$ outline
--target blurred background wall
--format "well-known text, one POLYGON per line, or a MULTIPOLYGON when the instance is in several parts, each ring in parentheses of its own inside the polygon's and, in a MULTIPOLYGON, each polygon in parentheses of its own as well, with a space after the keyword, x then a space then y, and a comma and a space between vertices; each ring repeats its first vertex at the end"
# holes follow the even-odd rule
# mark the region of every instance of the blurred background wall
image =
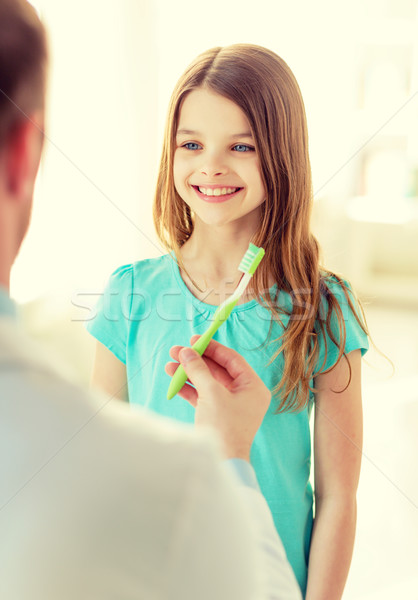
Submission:
POLYGON ((304 97, 308 120, 315 198, 313 227, 323 247, 325 265, 351 279, 364 304, 374 342, 395 363, 394 377, 388 364, 373 348, 364 367, 365 447, 359 495, 359 524, 355 553, 344 599, 393 598, 395 593, 416 599, 418 512, 418 227, 418 24, 416 0, 353 0, 349 1, 219 0, 204 2, 185 0, 33 0, 49 30, 51 57, 47 141, 36 192, 32 226, 13 271, 12 294, 21 305, 27 328, 61 357, 78 381, 88 382, 94 344, 81 325, 111 272, 119 265, 163 253, 152 228, 151 207, 168 99, 177 78, 197 53, 213 46, 249 42, 267 46, 284 58, 295 74, 304 97))

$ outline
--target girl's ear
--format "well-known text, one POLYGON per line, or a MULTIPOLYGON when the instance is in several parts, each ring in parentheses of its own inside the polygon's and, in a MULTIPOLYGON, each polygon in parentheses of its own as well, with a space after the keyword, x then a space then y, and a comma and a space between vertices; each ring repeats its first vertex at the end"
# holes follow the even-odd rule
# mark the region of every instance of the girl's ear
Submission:
POLYGON ((9 194, 17 201, 27 200, 28 196, 32 194, 41 156, 43 141, 43 115, 40 113, 36 113, 18 123, 11 131, 5 147, 6 179, 9 194))

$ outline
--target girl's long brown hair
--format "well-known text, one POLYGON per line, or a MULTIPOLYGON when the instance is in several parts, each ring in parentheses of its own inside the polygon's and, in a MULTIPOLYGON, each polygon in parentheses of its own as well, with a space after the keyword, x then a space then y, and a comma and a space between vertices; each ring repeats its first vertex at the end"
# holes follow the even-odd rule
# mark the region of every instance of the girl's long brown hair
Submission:
POLYGON ((174 186, 173 167, 175 140, 182 101, 191 90, 203 87, 230 99, 241 108, 249 122, 256 145, 266 195, 260 227, 251 241, 264 248, 266 253, 252 280, 252 291, 270 309, 274 320, 286 319, 287 324, 281 337, 269 342, 274 349, 269 365, 283 353, 284 361, 281 378, 272 391, 280 398, 278 411, 302 409, 308 404, 310 390, 314 391, 310 383, 315 374, 324 372, 325 360, 318 367, 319 353, 319 335, 325 338, 325 330, 339 350, 338 360, 346 356, 344 352, 346 333, 343 312, 336 294, 331 291, 329 283, 333 279, 342 291, 348 306, 365 332, 366 328, 354 305, 345 282, 341 278, 320 266, 319 245, 309 229, 313 200, 306 117, 301 92, 294 76, 287 64, 272 51, 255 45, 237 44, 231 46, 213 48, 198 56, 185 72, 176 85, 170 103, 153 211, 155 226, 160 239, 167 249, 174 251, 180 266, 184 267, 179 250, 193 232, 193 216, 187 204, 181 199, 174 186), (272 276, 277 283, 279 291, 287 292, 292 299, 292 309, 287 311, 267 292, 272 276), (338 332, 330 323, 336 320, 338 332))

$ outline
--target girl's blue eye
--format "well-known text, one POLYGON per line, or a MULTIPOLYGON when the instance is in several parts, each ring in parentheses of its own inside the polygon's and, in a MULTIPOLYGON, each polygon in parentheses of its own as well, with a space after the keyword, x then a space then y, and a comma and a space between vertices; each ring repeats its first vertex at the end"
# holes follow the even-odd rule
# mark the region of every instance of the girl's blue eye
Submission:
POLYGON ((238 152, 246 152, 253 151, 254 149, 253 147, 243 144, 236 144, 233 149, 238 152))
POLYGON ((201 148, 199 144, 192 142, 191 142, 184 144, 183 147, 189 150, 197 150, 201 148))

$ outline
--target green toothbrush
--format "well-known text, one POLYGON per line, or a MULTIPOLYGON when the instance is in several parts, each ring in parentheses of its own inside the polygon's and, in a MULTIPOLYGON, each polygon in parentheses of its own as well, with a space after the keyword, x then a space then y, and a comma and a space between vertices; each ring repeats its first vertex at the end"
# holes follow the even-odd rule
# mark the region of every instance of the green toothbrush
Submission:
MULTIPOLYGON (((230 298, 229 298, 220 305, 214 314, 213 321, 206 331, 197 341, 192 347, 196 351, 202 356, 213 336, 222 323, 226 321, 241 296, 245 290, 251 278, 262 259, 265 253, 264 249, 256 246, 250 242, 249 247, 239 265, 238 270, 244 273, 235 291, 230 298)), ((179 391, 187 381, 187 376, 182 365, 179 365, 171 380, 167 395, 168 400, 172 399, 179 391)))

